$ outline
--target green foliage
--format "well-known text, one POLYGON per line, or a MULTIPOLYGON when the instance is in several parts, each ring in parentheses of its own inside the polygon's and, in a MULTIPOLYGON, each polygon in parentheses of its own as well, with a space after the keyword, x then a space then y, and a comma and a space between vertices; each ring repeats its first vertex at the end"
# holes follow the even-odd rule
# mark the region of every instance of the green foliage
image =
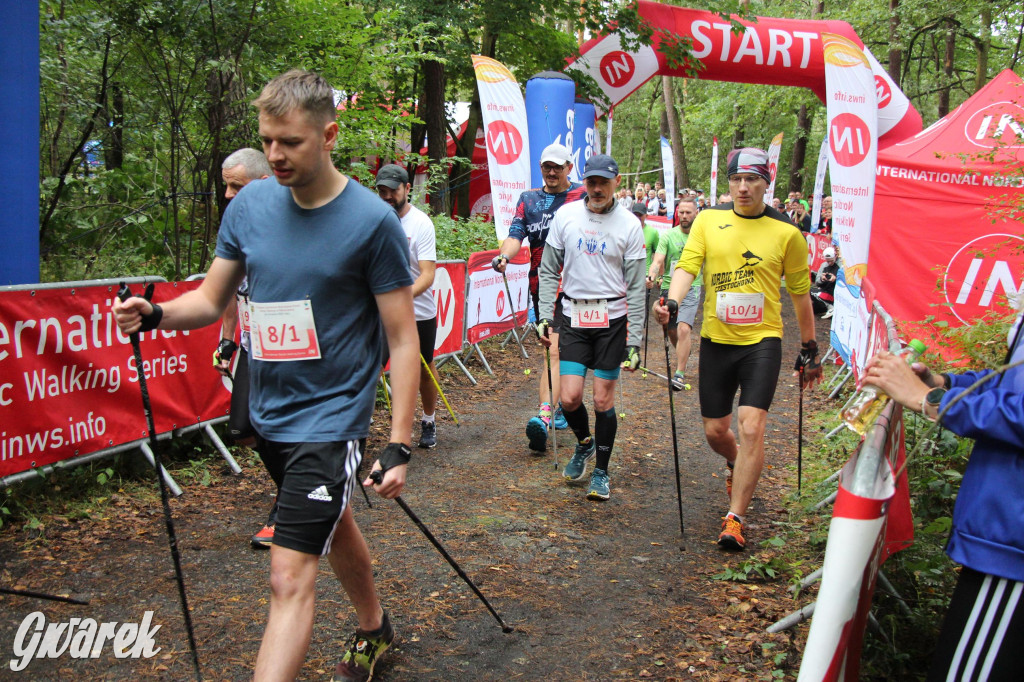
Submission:
MULTIPOLYGON (((727 565, 724 571, 711 577, 715 580, 743 582, 747 582, 752 579, 773 580, 790 572, 792 566, 774 551, 768 550, 734 565, 727 565)), ((785 547, 785 541, 777 536, 766 540, 763 544, 775 551, 785 547)))
POLYGON ((468 219, 452 218, 442 215, 432 216, 436 232, 437 250, 438 260, 458 260, 467 259, 470 253, 485 250, 495 249, 499 247, 493 224, 490 220, 484 220, 478 217, 468 219))

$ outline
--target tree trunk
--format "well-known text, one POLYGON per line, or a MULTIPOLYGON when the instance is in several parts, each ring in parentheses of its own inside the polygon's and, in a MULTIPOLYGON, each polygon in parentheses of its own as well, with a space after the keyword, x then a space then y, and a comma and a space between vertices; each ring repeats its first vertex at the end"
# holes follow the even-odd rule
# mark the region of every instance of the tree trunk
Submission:
POLYGON ((482 124, 482 113, 478 94, 475 94, 471 104, 465 132, 456 142, 459 155, 468 159, 466 164, 456 164, 452 176, 459 179, 454 190, 456 199, 455 204, 458 217, 465 219, 470 217, 472 207, 470 203, 470 185, 474 171, 472 161, 475 150, 477 131, 482 124))
POLYGON ((808 114, 806 105, 801 104, 797 112, 797 133, 794 143, 790 170, 788 191, 796 191, 803 192, 803 170, 805 165, 807 142, 811 132, 811 118, 808 114))
POLYGON ((683 137, 681 127, 680 116, 676 109, 673 82, 670 76, 662 76, 663 96, 667 118, 668 135, 673 153, 675 181, 677 187, 688 187, 690 183, 688 175, 683 137))
POLYGON ((734 104, 733 109, 733 115, 734 131, 731 149, 737 149, 742 147, 744 140, 744 130, 741 121, 741 108, 739 104, 734 104))
POLYGON ((641 148, 636 167, 636 174, 638 183, 641 179, 640 173, 645 160, 647 141, 649 136, 651 124, 651 119, 654 105, 658 97, 658 88, 652 88, 652 94, 648 109, 647 115, 645 120, 644 133, 641 139, 641 148))
POLYGON ((902 51, 899 36, 900 19, 899 16, 899 8, 900 0, 890 0, 889 5, 890 12, 889 31, 889 46, 890 44, 888 67, 888 72, 896 87, 900 87, 902 68, 902 51))
POLYGON ((450 210, 450 201, 448 195, 448 178, 445 166, 447 162, 445 111, 444 103, 445 81, 444 65, 439 61, 427 60, 422 63, 424 78, 424 119, 426 126, 429 165, 428 177, 431 211, 435 214, 447 214, 450 210))
POLYGON ((944 76, 943 84, 938 94, 939 98, 938 105, 938 116, 940 119, 944 117, 949 113, 950 107, 950 101, 955 53, 955 48, 956 28, 952 19, 947 19, 946 24, 945 47, 942 69, 944 76))
POLYGON ((980 30, 980 39, 977 52, 976 70, 975 91, 979 90, 988 82, 988 58, 991 42, 992 7, 989 0, 982 3, 980 18, 981 25, 980 30))
POLYGON ((111 96, 108 111, 109 120, 108 131, 108 143, 104 151, 104 157, 105 167, 110 170, 122 168, 124 155, 123 138, 124 116, 124 98, 120 83, 115 82, 111 84, 111 96))

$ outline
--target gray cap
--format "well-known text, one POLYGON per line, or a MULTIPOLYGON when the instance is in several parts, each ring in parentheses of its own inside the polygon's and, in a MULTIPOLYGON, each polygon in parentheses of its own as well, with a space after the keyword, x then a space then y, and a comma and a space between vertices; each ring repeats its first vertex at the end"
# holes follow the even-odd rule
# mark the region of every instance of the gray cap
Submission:
POLYGON ((637 201, 632 204, 631 210, 633 214, 647 216, 647 209, 645 203, 637 201))
POLYGON ((376 186, 383 186, 394 190, 409 183, 409 177, 407 171, 403 167, 396 164, 387 164, 380 168, 376 177, 376 186))
POLYGON ((584 172, 582 177, 587 178, 593 176, 604 177, 602 178, 613 179, 619 175, 619 168, 617 163, 610 155, 602 154, 594 154, 586 162, 584 172))

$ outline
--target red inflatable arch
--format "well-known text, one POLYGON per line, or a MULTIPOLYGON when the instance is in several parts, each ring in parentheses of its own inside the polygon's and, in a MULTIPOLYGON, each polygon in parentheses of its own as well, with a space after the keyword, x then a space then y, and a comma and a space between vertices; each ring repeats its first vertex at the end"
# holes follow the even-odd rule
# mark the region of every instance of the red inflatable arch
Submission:
MULTIPOLYGON (((734 82, 808 87, 824 102, 825 84, 824 53, 821 33, 832 33, 846 37, 864 49, 874 73, 878 103, 878 145, 882 148, 922 131, 921 117, 847 23, 839 21, 800 20, 757 17, 756 22, 739 21, 746 29, 741 33, 733 33, 731 24, 710 12, 667 5, 645 0, 636 0, 640 15, 654 27, 666 31, 680 39, 691 39, 694 58, 701 66, 698 78, 734 82)), ((586 72, 598 82, 613 107, 657 74, 688 78, 685 68, 670 68, 664 55, 659 52, 661 37, 656 33, 653 44, 630 52, 623 50, 619 34, 614 33, 588 41, 581 48, 581 57, 566 68, 586 72)))

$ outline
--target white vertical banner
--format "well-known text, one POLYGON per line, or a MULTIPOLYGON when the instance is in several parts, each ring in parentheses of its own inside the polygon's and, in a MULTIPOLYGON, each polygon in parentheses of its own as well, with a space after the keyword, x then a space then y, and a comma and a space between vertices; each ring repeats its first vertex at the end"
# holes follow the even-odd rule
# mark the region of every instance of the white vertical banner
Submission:
POLYGON ((481 103, 496 233, 499 242, 506 239, 520 193, 530 188, 530 160, 526 110, 522 91, 509 69, 499 62, 488 57, 472 55, 481 103))
POLYGON ((718 145, 717 136, 713 136, 713 143, 711 163, 710 184, 708 197, 710 201, 710 206, 715 206, 717 202, 718 160, 718 145))
MULTIPOLYGON (((603 153, 610 156, 612 153, 612 136, 613 122, 614 106, 608 111, 606 137, 606 149, 603 153)), ((603 152, 598 149, 599 154, 603 152)))
POLYGON ((823 139, 820 147, 815 176, 815 181, 813 195, 813 203, 811 225, 811 233, 817 232, 820 221, 824 182, 828 166, 829 149, 828 142, 828 134, 823 139))
POLYGON ((674 200, 675 196, 674 173, 674 163, 673 154, 670 141, 663 137, 660 137, 664 179, 664 187, 666 195, 666 203, 667 209, 666 216, 672 221, 674 214, 674 200))
POLYGON ((771 181, 764 197, 764 201, 766 205, 771 206, 773 201, 776 182, 778 166, 778 162, 780 155, 783 138, 783 133, 779 133, 773 139, 768 149, 768 162, 771 179, 771 181))
POLYGON ((822 33, 826 77, 827 131, 830 155, 829 164, 832 181, 833 211, 833 238, 841 248, 847 282, 856 296, 867 273, 868 255, 875 185, 877 153, 877 109, 875 79, 868 60, 861 48, 847 38, 834 34, 822 33))

